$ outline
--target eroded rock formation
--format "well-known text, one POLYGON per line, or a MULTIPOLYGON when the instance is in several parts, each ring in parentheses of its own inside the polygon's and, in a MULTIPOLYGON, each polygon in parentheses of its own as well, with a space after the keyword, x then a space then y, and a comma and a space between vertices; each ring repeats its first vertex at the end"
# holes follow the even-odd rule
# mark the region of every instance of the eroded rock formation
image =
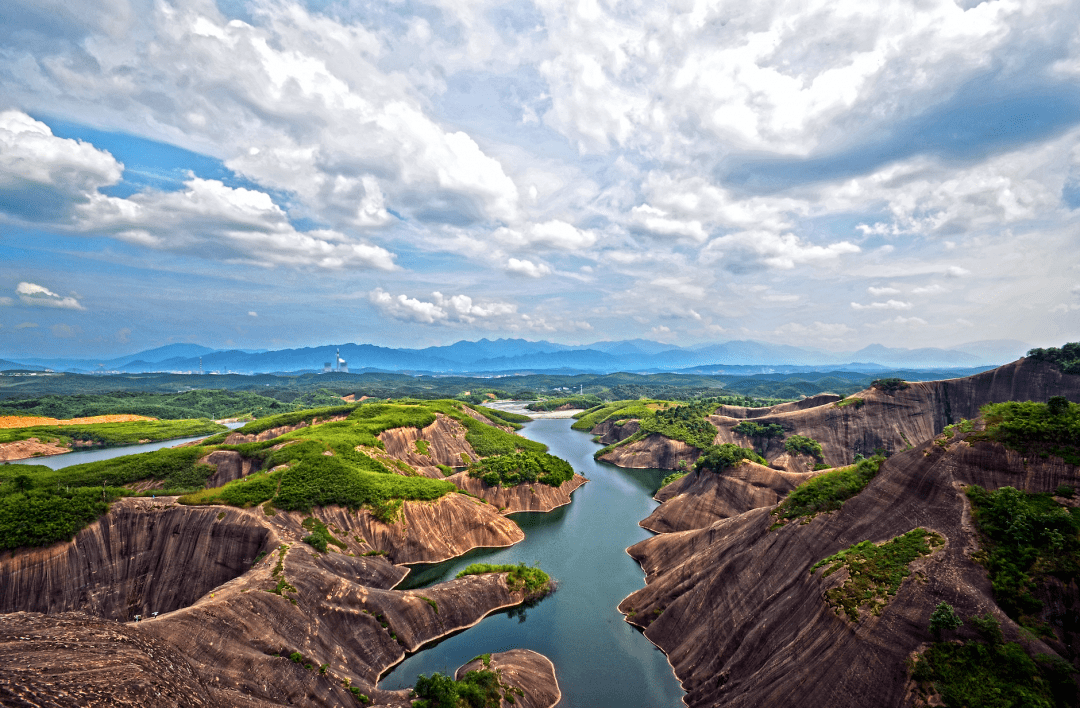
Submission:
MULTIPOLYGON (((992 442, 969 442, 959 434, 943 446, 930 441, 887 460, 869 486, 835 512, 770 530, 775 519, 767 508, 757 508, 698 529, 661 534, 627 549, 646 571, 646 586, 622 601, 619 609, 667 654, 686 691, 688 706, 729 706, 798 705, 844 707, 905 705, 907 680, 906 657, 929 641, 928 618, 938 602, 949 602, 963 618, 989 611, 1001 620, 1007 638, 1019 637, 1019 628, 996 607, 985 569, 970 558, 978 547, 963 486, 974 483, 992 489, 1006 484, 1032 492, 1051 491, 1061 484, 1080 484, 1080 470, 1057 460, 1026 459, 992 442), (947 541, 940 550, 911 564, 913 571, 878 616, 865 611, 853 623, 824 602, 824 592, 842 581, 842 572, 826 578, 809 570, 816 562, 864 540, 883 542, 921 526, 940 534, 947 541)), ((1078 658, 1059 629, 1056 639, 1029 642, 1035 652, 1057 653, 1073 663, 1078 658)), ((673 493, 703 482, 690 481, 673 493)), ((974 636, 967 628, 958 636, 974 636)))
POLYGON ((556 487, 540 483, 524 483, 509 487, 489 486, 480 479, 471 477, 463 471, 448 479, 459 488, 482 499, 505 514, 521 512, 547 512, 570 503, 572 493, 589 480, 577 473, 569 480, 556 487))

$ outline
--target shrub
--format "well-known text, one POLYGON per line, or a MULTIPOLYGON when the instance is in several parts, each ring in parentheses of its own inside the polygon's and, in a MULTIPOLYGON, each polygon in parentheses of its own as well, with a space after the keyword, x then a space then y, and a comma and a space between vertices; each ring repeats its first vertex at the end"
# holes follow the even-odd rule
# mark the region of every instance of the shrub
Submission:
POLYGON ((797 487, 784 499, 772 513, 779 516, 780 524, 785 520, 838 510, 846 500, 861 492, 877 473, 884 458, 879 455, 872 458, 862 460, 852 466, 833 470, 813 477, 797 487))
POLYGON ((689 473, 686 472, 677 472, 670 474, 663 478, 658 489, 662 489, 668 485, 684 477, 689 473))
POLYGON ((1035 348, 1028 351, 1027 357, 1048 362, 1058 367, 1065 374, 1080 374, 1080 342, 1066 343, 1060 348, 1035 348))
POLYGON ((1054 455, 1073 465, 1080 465, 1080 405, 1071 403, 1056 403, 1055 414, 1047 404, 1029 402, 1009 402, 984 405, 981 410, 987 426, 985 432, 975 434, 976 439, 982 438, 996 441, 1025 455, 1054 455))
POLYGON ((498 565, 494 564, 476 563, 468 566, 457 574, 456 579, 472 575, 508 572, 506 583, 511 591, 515 591, 524 589, 528 595, 532 595, 549 592, 551 580, 547 573, 536 567, 528 567, 523 562, 516 565, 508 564, 498 565))
POLYGON ((326 526, 319 520, 313 517, 309 517, 302 522, 303 527, 312 533, 301 540, 310 545, 320 552, 325 553, 328 551, 328 544, 334 545, 343 550, 347 548, 347 544, 334 537, 326 526))
POLYGON ((875 380, 871 383, 871 387, 886 393, 891 394, 909 388, 910 384, 899 378, 885 378, 875 380))
POLYGON ((942 630, 950 630, 955 629, 963 625, 963 622, 957 614, 952 606, 945 602, 940 602, 930 616, 929 627, 935 638, 940 639, 942 630))
POLYGON ((766 465, 766 461, 751 450, 729 443, 719 445, 709 446, 694 464, 694 470, 706 470, 718 473, 729 467, 735 466, 743 460, 748 460, 766 465))
POLYGON ((851 621, 859 621, 859 607, 868 606, 872 614, 878 615, 892 596, 896 594, 904 578, 911 574, 908 565, 918 557, 928 555, 945 541, 939 534, 918 528, 877 546, 869 541, 864 541, 816 563, 810 570, 811 575, 820 567, 827 566, 823 578, 845 567, 849 569, 850 575, 841 586, 826 591, 826 599, 836 610, 837 614, 843 611, 851 621))
POLYGON ((823 451, 820 443, 814 439, 796 434, 789 437, 785 442, 785 450, 794 454, 803 454, 810 455, 819 461, 823 459, 823 451))
POLYGON ((528 482, 537 482, 556 487, 573 478, 574 472, 572 467, 562 459, 548 454, 529 451, 486 458, 472 464, 469 470, 469 476, 481 479, 490 486, 513 486, 528 482))

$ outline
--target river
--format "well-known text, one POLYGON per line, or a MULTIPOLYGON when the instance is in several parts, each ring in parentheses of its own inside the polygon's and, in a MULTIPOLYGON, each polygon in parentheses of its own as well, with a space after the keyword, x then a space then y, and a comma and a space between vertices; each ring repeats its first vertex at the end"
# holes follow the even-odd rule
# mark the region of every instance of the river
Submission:
POLYGON ((563 697, 559 708, 679 708, 684 694, 664 655, 637 630, 626 623, 616 607, 623 598, 643 586, 643 572, 623 549, 652 535, 636 524, 658 505, 650 497, 668 471, 623 469, 594 461, 592 454, 599 448, 586 433, 571 430, 572 419, 541 419, 527 423, 521 434, 549 446, 551 453, 570 462, 576 471, 591 480, 572 495, 572 503, 546 514, 528 513, 511 515, 527 535, 523 542, 506 549, 479 549, 444 563, 415 567, 399 588, 419 588, 449 579, 472 562, 537 564, 558 581, 558 591, 533 607, 505 610, 488 617, 475 626, 409 656, 380 681, 380 689, 412 687, 418 675, 438 671, 449 675, 478 654, 520 648, 535 650, 553 660, 563 697))
MULTIPOLYGON (((42 465, 54 469, 58 469, 78 464, 93 462, 129 455, 154 451, 163 448, 172 447, 206 438, 208 434, 198 436, 165 440, 147 443, 115 447, 81 450, 55 455, 29 458, 11 461, 10 464, 42 465)), ((227 427, 234 429, 243 426, 244 422, 224 423, 227 427)))

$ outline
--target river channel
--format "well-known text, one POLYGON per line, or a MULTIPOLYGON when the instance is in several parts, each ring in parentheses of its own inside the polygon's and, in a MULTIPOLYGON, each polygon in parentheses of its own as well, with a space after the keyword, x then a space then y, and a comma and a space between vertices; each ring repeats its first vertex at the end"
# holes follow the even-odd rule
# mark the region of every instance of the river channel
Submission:
POLYGON ((527 423, 521 435, 548 445, 550 453, 564 459, 591 481, 572 494, 572 503, 548 513, 524 513, 510 516, 526 533, 525 541, 506 549, 479 549, 444 563, 414 567, 399 589, 423 587, 452 578, 470 562, 537 564, 558 581, 558 591, 534 606, 498 612, 473 627, 409 656, 380 681, 380 689, 412 687, 418 675, 439 672, 451 674, 478 654, 525 647, 545 655, 554 663, 562 695, 558 708, 679 708, 683 692, 663 653, 626 622, 616 608, 621 599, 643 586, 643 572, 623 549, 652 535, 636 524, 658 505, 650 497, 668 471, 623 469, 593 460, 593 453, 599 448, 586 433, 571 430, 571 419, 540 419, 527 423))

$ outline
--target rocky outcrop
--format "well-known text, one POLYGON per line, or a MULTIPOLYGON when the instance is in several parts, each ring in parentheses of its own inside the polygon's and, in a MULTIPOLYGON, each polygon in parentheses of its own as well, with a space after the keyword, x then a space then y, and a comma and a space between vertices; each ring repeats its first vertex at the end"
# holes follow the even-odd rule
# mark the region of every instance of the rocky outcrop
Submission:
POLYGON ((216 450, 197 461, 201 464, 213 465, 217 470, 207 479, 205 486, 211 488, 222 486, 227 483, 246 476, 259 469, 260 465, 258 461, 248 458, 244 458, 239 452, 226 450, 216 450))
POLYGON ((596 441, 605 445, 609 445, 624 440, 640 430, 640 426, 638 420, 628 420, 620 423, 620 422, 609 420, 600 423, 593 428, 591 432, 597 437, 596 441))
MULTIPOLYGON (((888 459, 866 489, 835 512, 770 531, 774 519, 767 508, 757 508, 698 529, 658 535, 627 549, 647 573, 646 586, 621 602, 620 610, 665 652, 687 692, 688 706, 751 706, 796 704, 812 707, 902 706, 906 700, 906 657, 930 639, 927 628, 931 612, 939 602, 949 602, 963 618, 990 611, 1001 620, 1007 638, 1019 637, 1019 628, 997 609, 985 569, 969 557, 978 547, 963 486, 971 483, 993 488, 1006 484, 1033 492, 1051 491, 1059 484, 1080 484, 1080 470, 1057 460, 1025 460, 995 443, 969 442, 959 434, 944 446, 929 442, 888 459), (836 613, 823 599, 824 592, 843 578, 808 572, 816 562, 864 540, 883 542, 920 526, 942 535, 947 542, 939 551, 912 564, 913 571, 878 616, 865 611, 855 623, 836 613)), ((1060 638, 1044 642, 1025 640, 1034 652, 1058 653, 1073 662, 1078 659, 1060 638)), ((965 627, 956 635, 975 636, 965 627)))
POLYGON ((556 487, 540 483, 524 483, 509 487, 489 486, 480 479, 470 477, 465 471, 447 478, 460 489, 482 499, 505 514, 524 512, 547 512, 571 502, 571 494, 588 480, 577 473, 569 480, 556 487))
POLYGON ((436 466, 440 464, 452 467, 461 467, 466 464, 465 460, 475 461, 479 458, 465 438, 467 431, 461 423, 438 412, 436 421, 423 429, 412 427, 395 428, 379 434, 378 439, 383 443, 386 454, 395 459, 404 462, 429 476, 442 479, 443 475, 436 466), (426 442, 426 454, 421 452, 417 445, 417 441, 426 442))
POLYGON ((284 434, 323 423, 347 420, 348 415, 340 415, 328 417, 324 419, 315 418, 311 421, 304 421, 291 425, 287 425, 271 428, 256 434, 245 434, 237 432, 230 433, 225 440, 224 444, 233 445, 255 442, 262 442, 271 440, 284 434))
MULTIPOLYGON (((51 615, 19 612, 5 615, 0 623, 0 693, 0 705, 50 708, 131 706, 135 707, 152 706, 164 708, 215 708, 219 705, 177 647, 141 632, 139 626, 106 621, 81 613, 51 615)), ((255 703, 241 703, 236 705, 260 705, 255 703)))
POLYGON ((112 679, 121 697, 132 694, 131 705, 159 705, 139 691, 162 690, 163 705, 254 706, 338 706, 356 703, 344 683, 350 683, 379 703, 409 705, 404 693, 378 691, 377 678, 406 655, 429 642, 469 626, 495 610, 524 602, 524 591, 509 591, 503 574, 470 576, 414 591, 392 590, 408 571, 390 562, 440 561, 479 546, 508 545, 524 538, 519 528, 489 505, 460 494, 450 494, 434 502, 406 502, 394 524, 383 524, 365 510, 317 509, 316 515, 345 547, 322 554, 303 542, 305 514, 250 508, 178 506, 173 498, 122 498, 104 518, 80 532, 72 542, 23 551, 0 559, 0 599, 4 613, 32 610, 49 614, 21 614, 26 625, 46 628, 35 636, 43 648, 67 641, 88 642, 82 659, 68 664, 62 651, 52 663, 43 653, 34 671, 1 684, 30 705, 41 705, 79 681, 69 671, 89 671, 79 705, 109 705, 105 688, 112 679), (123 679, 93 673, 112 670, 116 660, 130 667, 123 679), (143 666, 160 656, 171 662, 168 670, 143 666), (301 665, 286 658, 295 651, 304 656, 301 665), (116 625, 140 614, 143 622, 116 625), (80 609, 84 615, 57 614, 80 609))
POLYGON ((153 499, 129 497, 115 503, 111 512, 78 533, 74 541, 43 548, 25 550, 0 558, 0 612, 27 611, 52 613, 79 610, 107 619, 131 620, 136 615, 170 611, 190 604, 216 587, 246 572, 257 555, 274 544, 274 530, 247 511, 222 507, 181 507, 174 504, 175 497, 153 499))
POLYGON ((626 468, 680 469, 680 465, 690 468, 700 455, 700 450, 684 442, 670 439, 654 433, 640 440, 619 446, 597 459, 626 468))
MULTIPOLYGON (((470 671, 487 669, 497 671, 503 684, 519 690, 525 695, 515 697, 514 708, 553 708, 561 699, 554 666, 551 661, 539 653, 522 649, 513 649, 505 652, 492 653, 486 666, 480 657, 457 669, 455 677, 458 681, 470 671)), ((503 700, 502 708, 510 708, 511 704, 503 700)))
POLYGON ((717 409, 716 413, 721 416, 742 419, 758 418, 763 416, 791 412, 813 408, 842 400, 843 397, 832 393, 823 393, 807 397, 798 401, 784 403, 769 407, 750 408, 738 406, 722 405, 717 409))
POLYGON ((766 467, 756 463, 745 461, 735 467, 716 473, 709 471, 695 471, 680 479, 667 485, 657 492, 655 498, 663 503, 638 525, 657 533, 667 533, 707 527, 717 520, 736 516, 752 509, 774 506, 795 487, 811 477, 814 473, 795 474, 766 467))
MULTIPOLYGON (((0 443, 0 461, 24 460, 30 458, 63 454, 71 451, 71 449, 54 443, 42 443, 36 437, 5 443, 0 443)), ((26 464, 33 464, 32 459, 26 464)))

